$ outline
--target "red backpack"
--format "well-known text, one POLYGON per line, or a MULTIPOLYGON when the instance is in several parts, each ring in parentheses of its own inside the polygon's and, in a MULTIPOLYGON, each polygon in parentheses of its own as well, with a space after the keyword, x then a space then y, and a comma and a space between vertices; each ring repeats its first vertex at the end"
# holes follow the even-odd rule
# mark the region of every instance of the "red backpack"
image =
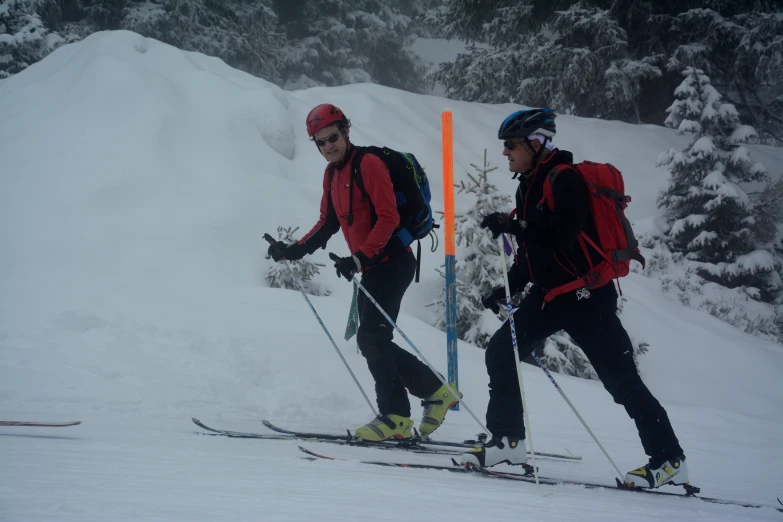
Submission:
MULTIPOLYGON (((590 197, 590 206, 598 235, 599 245, 592 241, 583 230, 577 239, 590 266, 588 272, 578 279, 549 291, 545 297, 547 303, 559 295, 585 287, 589 289, 601 287, 615 279, 626 276, 630 271, 630 260, 635 260, 645 266, 645 259, 640 253, 630 223, 623 212, 632 198, 624 194, 624 183, 622 175, 613 165, 586 161, 572 166, 586 183, 590 197), (588 245, 600 254, 603 260, 594 267, 588 251, 588 245)), ((545 203, 550 210, 554 210, 554 200, 552 190, 552 185, 560 171, 553 167, 544 182, 542 204, 545 203)))

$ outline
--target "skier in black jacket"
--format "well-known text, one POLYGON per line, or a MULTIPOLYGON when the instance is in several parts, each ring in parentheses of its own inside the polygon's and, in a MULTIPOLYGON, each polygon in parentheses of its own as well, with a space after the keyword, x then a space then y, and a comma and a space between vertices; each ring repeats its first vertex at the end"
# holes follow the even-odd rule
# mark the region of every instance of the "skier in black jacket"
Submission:
MULTIPOLYGON (((684 454, 664 409, 641 380, 633 361, 633 346, 616 313, 618 296, 613 284, 565 293, 548 302, 543 299, 549 291, 577 279, 589 271, 590 262, 576 240, 583 230, 595 244, 600 244, 589 204, 590 195, 582 178, 572 167, 572 153, 554 147, 551 141, 555 133, 555 115, 549 108, 515 112, 504 121, 497 136, 504 141, 504 155, 509 159, 509 170, 518 174, 520 183, 516 195, 516 214, 494 213, 486 216, 481 225, 498 237, 501 233, 514 234, 519 245, 518 258, 508 274, 511 294, 524 290, 529 281, 533 285, 514 315, 520 361, 528 356, 535 344, 564 329, 585 353, 606 389, 635 422, 645 451, 649 458, 649 463, 626 474, 626 483, 647 488, 688 482, 688 472, 684 454), (557 179, 551 183, 555 211, 542 203, 545 178, 557 166, 557 179)), ((525 429, 510 328, 505 323, 490 339, 485 358, 489 378, 490 396, 486 419, 492 438, 485 446, 462 454, 462 462, 489 467, 499 463, 520 464, 526 462, 525 429)), ((505 287, 498 287, 482 299, 483 305, 497 313, 500 300, 505 301, 505 287)), ((602 260, 597 252, 588 251, 594 266, 602 260)))

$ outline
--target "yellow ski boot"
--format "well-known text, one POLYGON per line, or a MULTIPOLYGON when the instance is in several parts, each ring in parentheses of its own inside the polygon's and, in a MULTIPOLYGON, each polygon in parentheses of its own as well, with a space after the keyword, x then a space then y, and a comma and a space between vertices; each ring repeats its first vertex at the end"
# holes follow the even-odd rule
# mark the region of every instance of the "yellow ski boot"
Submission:
POLYGON ((455 397, 446 385, 442 385, 435 393, 421 402, 424 407, 423 415, 419 430, 420 434, 425 437, 435 431, 443 422, 448 411, 452 406, 456 405, 463 396, 452 384, 459 395, 459 399, 455 397))
POLYGON ((369 423, 361 427, 356 430, 354 436, 362 439, 366 441, 381 441, 391 439, 407 439, 412 436, 413 422, 410 417, 405 417, 393 414, 379 415, 369 423))
POLYGON ((657 488, 665 484, 680 485, 684 485, 689 483, 688 470, 687 463, 683 454, 679 457, 670 459, 661 463, 649 463, 642 467, 633 470, 627 473, 625 477, 625 485, 628 486, 648 489, 657 488))

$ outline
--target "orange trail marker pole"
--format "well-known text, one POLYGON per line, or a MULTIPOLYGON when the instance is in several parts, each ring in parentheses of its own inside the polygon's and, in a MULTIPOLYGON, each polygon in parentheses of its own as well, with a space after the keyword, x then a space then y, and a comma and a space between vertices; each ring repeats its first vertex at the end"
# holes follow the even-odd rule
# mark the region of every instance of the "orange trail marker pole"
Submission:
MULTIPOLYGON (((451 111, 443 111, 442 117, 443 184, 444 192, 444 219, 446 292, 448 382, 458 390, 457 317, 456 288, 456 266, 455 253, 456 249, 455 234, 454 195, 453 150, 452 115, 451 111)), ((451 409, 459 411, 459 403, 451 409)))

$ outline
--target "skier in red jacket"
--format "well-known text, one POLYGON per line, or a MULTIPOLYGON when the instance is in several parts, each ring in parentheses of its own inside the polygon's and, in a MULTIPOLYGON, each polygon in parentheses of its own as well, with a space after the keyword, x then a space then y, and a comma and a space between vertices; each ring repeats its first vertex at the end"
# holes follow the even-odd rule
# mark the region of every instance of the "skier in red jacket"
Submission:
MULTIPOLYGON (((416 262, 410 247, 403 250, 386 247, 400 225, 395 193, 389 172, 384 162, 372 153, 363 154, 359 168, 364 191, 360 190, 351 173, 352 158, 356 151, 349 138, 350 122, 339 108, 330 104, 323 104, 314 108, 307 116, 307 131, 328 163, 324 176, 319 219, 313 228, 298 242, 291 245, 276 243, 268 248, 273 260, 296 260, 325 247, 331 236, 341 228, 351 255, 334 261, 337 274, 349 280, 358 272, 362 273, 362 284, 392 319, 396 321, 404 294, 414 277, 416 262)), ((379 416, 356 430, 355 436, 371 441, 411 438, 413 425, 409 401, 406 390, 423 401, 424 415, 418 431, 426 436, 442 424, 448 409, 458 401, 432 371, 416 357, 393 342, 393 327, 363 293, 358 293, 359 325, 357 341, 374 379, 379 416)))

